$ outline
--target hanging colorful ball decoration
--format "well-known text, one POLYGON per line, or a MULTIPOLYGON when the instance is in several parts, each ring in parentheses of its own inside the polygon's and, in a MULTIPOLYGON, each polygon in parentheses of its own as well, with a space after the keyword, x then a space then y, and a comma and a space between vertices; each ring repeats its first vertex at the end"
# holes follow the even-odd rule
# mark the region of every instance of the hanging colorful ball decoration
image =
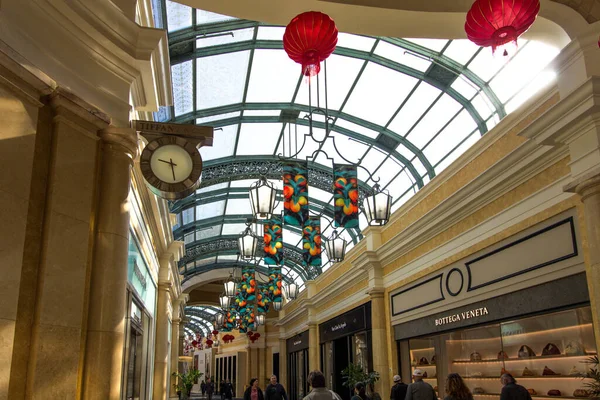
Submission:
POLYGON ((338 31, 333 20, 327 15, 320 12, 311 11, 300 14, 291 20, 287 26, 283 38, 283 46, 285 51, 292 60, 302 65, 302 73, 306 76, 314 76, 318 74, 320 70, 320 63, 331 55, 335 49, 338 38, 338 31))
POLYGON ((468 39, 479 46, 491 47, 494 54, 499 50, 502 56, 509 56, 507 47, 517 46, 517 39, 533 24, 540 9, 540 0, 476 0, 467 14, 465 28, 468 39))

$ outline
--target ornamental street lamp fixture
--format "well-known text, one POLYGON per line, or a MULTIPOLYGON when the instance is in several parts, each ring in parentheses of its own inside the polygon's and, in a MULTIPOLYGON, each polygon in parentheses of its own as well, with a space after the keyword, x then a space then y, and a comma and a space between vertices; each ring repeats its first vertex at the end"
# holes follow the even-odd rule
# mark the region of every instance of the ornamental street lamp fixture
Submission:
POLYGON ((283 304, 283 302, 281 301, 277 302, 273 302, 273 306, 275 311, 281 311, 283 304))
POLYGON ((251 228, 250 223, 248 223, 245 230, 238 239, 238 246, 240 255, 242 259, 250 259, 255 258, 258 244, 258 238, 251 228))
POLYGON ((219 297, 221 308, 225 311, 227 311, 230 307, 230 302, 231 298, 225 294, 223 294, 219 297))
POLYGON ((265 323, 265 319, 266 319, 264 314, 258 314, 256 317, 256 322, 257 326, 263 325, 264 327, 265 323))
POLYGON ((343 237, 339 236, 337 230, 334 230, 331 237, 327 239, 325 243, 325 247, 329 258, 333 263, 337 263, 343 261, 345 257, 345 251, 348 243, 343 237))
POLYGON ((289 300, 294 300, 298 297, 299 288, 297 284, 292 282, 286 285, 284 285, 284 288, 286 296, 289 300))
POLYGON ((250 186, 249 192, 252 211, 256 219, 262 220, 271 218, 275 207, 276 193, 276 189, 264 176, 250 186))
POLYGON ((375 184, 373 188, 373 194, 365 198, 364 202, 364 206, 367 222, 368 220, 369 225, 385 225, 388 221, 390 217, 392 197, 388 194, 380 190, 379 184, 375 184))
POLYGON ((221 328, 223 326, 224 322, 224 314, 220 313, 216 313, 218 314, 215 314, 215 324, 217 328, 221 328))
POLYGON ((236 283, 234 279, 232 274, 230 272, 230 276, 226 282, 224 282, 225 294, 227 297, 231 298, 235 296, 236 288, 236 283))

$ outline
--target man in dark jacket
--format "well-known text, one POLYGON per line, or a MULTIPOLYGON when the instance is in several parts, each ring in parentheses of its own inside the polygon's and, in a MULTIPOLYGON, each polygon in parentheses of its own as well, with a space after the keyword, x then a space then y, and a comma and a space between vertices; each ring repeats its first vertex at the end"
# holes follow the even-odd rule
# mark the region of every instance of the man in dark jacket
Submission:
POLYGON ((413 371, 413 381, 407 388, 406 400, 437 400, 437 396, 432 386, 425 382, 423 379, 424 372, 418 368, 413 371))
POLYGON ((503 386, 501 393, 500 400, 532 400, 530 394, 526 388, 522 386, 517 384, 516 381, 512 375, 507 373, 501 376, 501 382, 503 386))
POLYGON ((408 385, 407 385, 401 381, 401 377, 399 375, 395 375, 393 378, 394 385, 391 390, 390 400, 405 400, 406 395, 407 391, 408 385))
POLYGON ((265 392, 265 400, 288 400, 285 390, 283 386, 277 382, 277 377, 273 374, 270 379, 270 384, 266 387, 265 392))
POLYGON ((224 384, 223 389, 224 398, 227 400, 232 400, 233 396, 233 386, 230 381, 228 378, 224 384))
POLYGON ((212 400, 212 396, 214 392, 215 386, 214 388, 214 383, 212 382, 210 377, 208 377, 206 381, 206 392, 208 399, 208 400, 212 400))

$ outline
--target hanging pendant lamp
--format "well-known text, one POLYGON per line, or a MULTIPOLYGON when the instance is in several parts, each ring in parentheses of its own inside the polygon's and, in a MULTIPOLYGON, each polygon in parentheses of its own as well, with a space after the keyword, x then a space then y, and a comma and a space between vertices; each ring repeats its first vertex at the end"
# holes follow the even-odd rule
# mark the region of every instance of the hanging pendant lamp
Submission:
POLYGON ((306 76, 313 76, 318 74, 320 70, 320 63, 331 55, 335 49, 338 37, 338 31, 333 20, 327 15, 320 12, 309 11, 298 15, 287 25, 283 38, 283 46, 285 51, 292 60, 302 65, 302 73, 306 76))
POLYGON ((494 54, 499 49, 502 56, 509 56, 506 46, 516 46, 517 40, 533 23, 540 9, 540 4, 539 0, 476 0, 467 14, 465 29, 468 39, 477 45, 485 47, 491 47, 494 54))

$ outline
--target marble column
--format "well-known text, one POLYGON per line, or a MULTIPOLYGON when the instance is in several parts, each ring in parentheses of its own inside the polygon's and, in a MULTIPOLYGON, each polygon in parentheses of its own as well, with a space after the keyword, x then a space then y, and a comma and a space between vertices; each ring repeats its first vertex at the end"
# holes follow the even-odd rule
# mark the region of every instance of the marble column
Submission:
POLYGON ((318 328, 318 325, 315 323, 309 323, 309 367, 309 371, 320 370, 319 353, 318 328))
POLYGON ((589 258, 586 263, 586 273, 591 305, 595 337, 597 346, 600 346, 600 240, 600 174, 594 176, 585 178, 571 185, 571 190, 579 194, 584 205, 585 222, 587 237, 587 241, 589 258))
MULTIPOLYGON (((178 371, 178 361, 180 349, 179 325, 182 319, 178 318, 173 318, 171 326, 172 333, 171 334, 171 355, 170 359, 171 367, 170 369, 171 373, 178 371)), ((177 384, 177 376, 170 376, 169 397, 172 398, 178 398, 177 391, 175 388, 177 384)), ((175 306, 173 309, 175 315, 175 306)))
POLYGON ((91 400, 121 400, 121 385, 126 314, 127 263, 128 257, 129 226, 128 195, 130 188, 130 175, 133 162, 137 149, 137 134, 133 129, 110 127, 100 132, 102 145, 101 169, 99 186, 98 207, 95 235, 95 247, 93 263, 91 270, 89 306, 85 360, 83 376, 83 398, 91 400))
POLYGON ((286 339, 280 338, 279 341, 279 375, 278 379, 281 384, 288 390, 287 369, 287 358, 286 339))
POLYGON ((372 337, 373 370, 379 372, 380 378, 375 387, 375 391, 382 395, 386 394, 390 385, 390 381, 387 350, 387 340, 385 323, 386 319, 384 314, 385 308, 384 291, 381 289, 374 289, 369 292, 371 300, 371 315, 372 337))
MULTIPOLYGON (((167 398, 168 389, 167 384, 171 381, 167 375, 169 363, 169 351, 168 332, 171 328, 170 324, 171 312, 171 291, 172 283, 168 281, 166 282, 159 282, 158 289, 156 328, 153 391, 153 399, 158 400, 163 400, 167 398)), ((163 267, 161 260, 161 270, 163 267)))

